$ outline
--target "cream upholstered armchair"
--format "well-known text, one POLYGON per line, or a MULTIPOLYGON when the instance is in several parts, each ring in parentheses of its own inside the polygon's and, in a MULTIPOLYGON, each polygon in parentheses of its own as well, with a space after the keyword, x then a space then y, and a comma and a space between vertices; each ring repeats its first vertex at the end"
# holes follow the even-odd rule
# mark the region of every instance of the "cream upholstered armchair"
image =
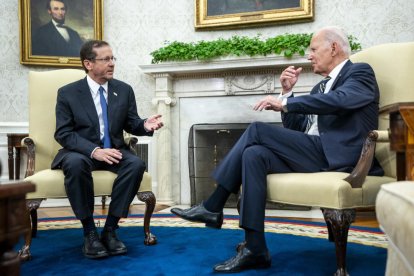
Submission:
MULTIPOLYGON (((30 258, 30 253, 31 237, 36 235, 37 225, 37 209, 39 208, 41 201, 50 198, 65 198, 66 194, 64 184, 64 176, 62 170, 50 170, 51 163, 57 152, 62 147, 54 140, 55 122, 55 108, 58 89, 62 86, 85 77, 85 71, 77 69, 63 69, 43 72, 29 72, 29 137, 22 139, 22 145, 27 147, 28 158, 27 163, 27 169, 24 181, 30 181, 36 185, 36 191, 32 193, 27 194, 27 206, 30 213, 29 224, 31 219, 32 232, 25 236, 25 244, 22 250, 20 251, 22 260, 30 258)), ((145 202, 146 206, 144 218, 144 231, 145 235, 144 242, 147 245, 151 245, 156 244, 156 237, 150 233, 150 220, 155 206, 156 200, 152 190, 151 176, 145 171, 137 196, 139 200, 145 202)), ((113 182, 117 175, 108 171, 94 171, 93 174, 95 196, 110 196, 113 182)), ((135 152, 138 141, 136 137, 127 137, 126 141, 130 148, 135 152)))
MULTIPOLYGON (((351 174, 338 172, 298 173, 274 174, 268 175, 268 192, 267 196, 269 201, 288 204, 320 207, 327 225, 329 236, 329 240, 335 242, 337 265, 336 275, 346 275, 346 253, 348 230, 355 217, 356 209, 367 207, 374 208, 376 197, 382 184, 394 182, 396 178, 396 171, 395 154, 389 150, 388 136, 388 121, 380 116, 379 121, 379 130, 373 130, 368 135, 357 166, 351 174), (385 170, 385 177, 366 176, 374 154, 385 170), (379 141, 385 143, 380 143, 376 146, 379 141)), ((403 43, 399 44, 385 44, 366 49, 351 56, 352 62, 367 62, 374 68, 380 90, 380 107, 397 102, 408 101, 414 101, 414 95, 412 91, 414 84, 411 67, 414 59, 414 43, 403 43)))
POLYGON ((383 185, 377 197, 376 203, 377 217, 381 228, 387 236, 388 244, 388 249, 386 269, 385 275, 389 276, 398 275, 414 275, 414 190, 414 181, 398 181, 400 182, 391 183, 383 185))

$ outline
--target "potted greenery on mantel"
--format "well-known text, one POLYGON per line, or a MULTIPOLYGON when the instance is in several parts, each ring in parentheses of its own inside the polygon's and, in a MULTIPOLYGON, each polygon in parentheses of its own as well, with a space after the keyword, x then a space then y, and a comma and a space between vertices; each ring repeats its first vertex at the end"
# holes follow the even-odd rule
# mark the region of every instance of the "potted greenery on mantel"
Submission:
MULTIPOLYGON (((309 47, 312 34, 302 34, 284 34, 269 38, 265 40, 261 39, 259 34, 252 38, 244 36, 233 36, 228 39, 221 38, 211 41, 204 41, 187 43, 175 41, 173 42, 166 42, 167 45, 151 52, 152 60, 152 64, 164 62, 191 61, 206 61, 221 57, 234 56, 266 56, 271 54, 284 56, 290 59, 294 54, 298 54, 304 56, 307 48, 309 47)), ((352 51, 357 51, 361 49, 361 45, 354 36, 350 35, 349 40, 352 51)))

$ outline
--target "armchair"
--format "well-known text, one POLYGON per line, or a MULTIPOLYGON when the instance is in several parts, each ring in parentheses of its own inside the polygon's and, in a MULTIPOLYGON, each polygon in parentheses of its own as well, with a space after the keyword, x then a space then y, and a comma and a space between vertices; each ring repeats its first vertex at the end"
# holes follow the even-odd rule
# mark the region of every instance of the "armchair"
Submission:
POLYGON ((388 243, 388 253, 385 276, 400 275, 414 275, 414 223, 413 219, 414 211, 414 181, 398 181, 400 182, 390 183, 382 186, 376 200, 377 219, 383 232, 387 235, 388 243))
MULTIPOLYGON (((272 202, 297 205, 320 207, 327 225, 330 241, 335 243, 336 252, 337 268, 335 275, 347 275, 346 262, 346 255, 348 231, 351 224, 355 219, 356 210, 362 208, 375 208, 375 200, 382 184, 396 181, 396 162, 395 153, 390 151, 389 144, 388 121, 379 117, 379 130, 373 130, 369 133, 362 150, 360 158, 352 173, 332 172, 302 173, 270 174, 267 179, 268 183, 267 199, 272 202), (383 177, 373 176, 367 176, 374 154, 386 172, 383 177), (375 142, 384 142, 377 146, 375 142)), ((381 45, 366 49, 351 56, 352 62, 368 62, 373 68, 377 78, 380 90, 380 107, 396 102, 413 101, 414 97, 411 91, 414 86, 414 79, 411 75, 411 62, 414 58, 414 43, 396 43, 381 45)))
MULTIPOLYGON (((85 77, 85 71, 77 69, 63 69, 43 72, 29 72, 29 137, 22 139, 22 145, 27 147, 27 169, 24 181, 29 181, 35 184, 36 188, 35 192, 27 194, 27 206, 28 210, 27 223, 31 225, 32 231, 25 236, 25 244, 20 252, 21 260, 30 259, 31 255, 30 250, 31 242, 31 238, 36 236, 37 226, 37 210, 43 200, 50 198, 66 198, 66 194, 64 186, 64 176, 62 170, 51 170, 50 167, 53 159, 57 152, 61 147, 54 139, 55 119, 55 107, 58 88, 69 83, 85 77)), ((149 245, 153 245, 157 242, 156 238, 150 231, 150 220, 155 206, 156 200, 152 191, 151 176, 145 172, 137 195, 138 199, 146 203, 146 208, 144 218, 144 234, 145 232, 144 244, 149 245)), ((110 196, 113 182, 117 175, 108 171, 94 171, 93 174, 95 196, 110 196)), ((138 140, 136 137, 126 137, 126 141, 134 153, 136 151, 138 140)))

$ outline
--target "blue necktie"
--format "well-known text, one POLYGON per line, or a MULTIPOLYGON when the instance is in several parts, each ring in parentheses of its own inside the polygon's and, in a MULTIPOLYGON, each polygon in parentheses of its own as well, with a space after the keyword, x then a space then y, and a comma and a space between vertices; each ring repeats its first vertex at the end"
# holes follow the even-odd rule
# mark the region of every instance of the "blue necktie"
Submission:
POLYGON ((104 89, 101 85, 99 88, 100 96, 100 102, 102 110, 102 115, 104 123, 104 131, 103 144, 103 148, 111 148, 111 144, 109 132, 108 116, 107 111, 107 103, 104 96, 104 89))

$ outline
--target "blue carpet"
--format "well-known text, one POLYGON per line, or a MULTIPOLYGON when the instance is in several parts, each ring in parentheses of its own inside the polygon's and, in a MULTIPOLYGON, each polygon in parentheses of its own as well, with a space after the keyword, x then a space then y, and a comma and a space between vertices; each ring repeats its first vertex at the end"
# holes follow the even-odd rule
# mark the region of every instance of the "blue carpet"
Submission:
MULTIPOLYGON (((143 227, 121 227, 118 231, 118 235, 128 247, 128 254, 99 260, 91 260, 84 258, 81 251, 82 239, 82 229, 71 229, 39 231, 37 237, 33 239, 32 248, 33 260, 21 264, 21 275, 152 275, 211 275, 213 266, 235 255, 235 245, 244 239, 243 231, 227 229, 218 230, 206 228, 186 227, 164 227, 159 226, 150 228, 158 239, 158 244, 154 246, 144 246, 143 241, 143 227)), ((332 275, 336 268, 336 262, 334 244, 329 242, 325 239, 285 234, 266 233, 266 238, 272 257, 272 268, 264 270, 250 270, 237 275, 332 275)), ((352 243, 348 243, 347 265, 349 274, 353 276, 360 275, 384 275, 386 259, 386 249, 352 243)))

